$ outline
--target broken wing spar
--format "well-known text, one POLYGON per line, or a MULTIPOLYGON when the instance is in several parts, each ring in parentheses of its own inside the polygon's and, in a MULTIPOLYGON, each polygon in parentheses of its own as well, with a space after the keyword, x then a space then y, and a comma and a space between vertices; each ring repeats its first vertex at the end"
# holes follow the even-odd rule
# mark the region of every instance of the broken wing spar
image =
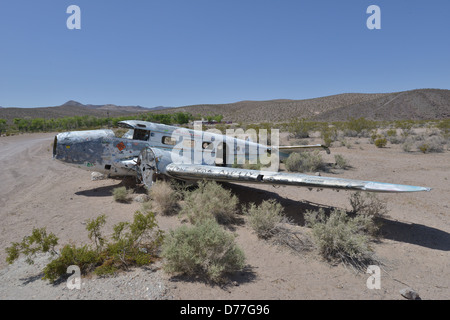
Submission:
POLYGON ((226 182, 257 183, 276 185, 288 185, 315 188, 325 188, 351 190, 374 192, 383 192, 392 193, 426 191, 430 191, 432 189, 424 187, 377 182, 316 176, 301 174, 263 171, 222 167, 200 165, 184 164, 175 164, 173 163, 166 166, 166 174, 174 178, 185 180, 200 180, 205 179, 226 182))

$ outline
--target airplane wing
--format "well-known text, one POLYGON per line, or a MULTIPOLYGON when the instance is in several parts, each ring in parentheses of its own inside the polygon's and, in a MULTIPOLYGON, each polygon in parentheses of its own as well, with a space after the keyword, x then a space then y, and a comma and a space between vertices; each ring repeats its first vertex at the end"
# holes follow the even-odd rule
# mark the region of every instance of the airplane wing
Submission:
POLYGON ((202 179, 226 182, 231 182, 278 185, 288 185, 312 188, 325 188, 376 192, 405 192, 430 191, 431 188, 378 182, 357 180, 329 177, 315 176, 297 173, 274 172, 223 167, 201 165, 185 164, 177 164, 171 163, 166 166, 166 174, 174 178, 185 180, 202 180, 202 179))
POLYGON ((136 169, 140 180, 150 189, 157 175, 163 175, 177 179, 188 181, 209 180, 228 182, 279 185, 287 185, 322 189, 324 188, 376 192, 407 192, 430 191, 430 188, 370 181, 355 180, 331 177, 326 177, 295 173, 275 172, 260 170, 254 170, 198 164, 181 164, 173 162, 169 152, 156 148, 145 148, 141 153, 138 158, 136 169))

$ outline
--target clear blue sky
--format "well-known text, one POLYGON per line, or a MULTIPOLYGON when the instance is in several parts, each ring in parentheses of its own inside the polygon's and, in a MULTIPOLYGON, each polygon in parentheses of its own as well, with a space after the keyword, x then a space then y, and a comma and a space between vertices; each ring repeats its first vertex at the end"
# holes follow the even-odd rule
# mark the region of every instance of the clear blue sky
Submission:
POLYGON ((82 0, 1 0, 0 5, 0 107, 23 107, 56 106, 72 99, 87 104, 141 105, 147 107, 162 106, 179 106, 204 103, 228 103, 242 100, 291 99, 302 99, 349 92, 391 92, 422 88, 450 89, 450 0, 326 0, 132 0, 128 1, 82 0), (66 27, 67 7, 72 4, 81 7, 81 30, 70 30, 66 27), (377 4, 381 9, 381 30, 369 30, 366 26, 368 5, 377 4))

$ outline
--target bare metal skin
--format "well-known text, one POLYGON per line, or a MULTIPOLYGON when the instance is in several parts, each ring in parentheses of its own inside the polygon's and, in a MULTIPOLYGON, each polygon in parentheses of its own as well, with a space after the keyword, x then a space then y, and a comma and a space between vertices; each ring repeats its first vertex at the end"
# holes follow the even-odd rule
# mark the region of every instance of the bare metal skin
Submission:
POLYGON ((137 176, 149 189, 158 175, 186 181, 210 180, 259 184, 289 185, 320 189, 325 188, 377 192, 406 192, 429 191, 431 188, 379 182, 365 181, 291 173, 278 172, 278 161, 288 157, 290 153, 306 148, 322 148, 329 153, 328 149, 322 145, 294 146, 287 147, 275 145, 269 146, 248 140, 215 133, 185 129, 173 126, 133 120, 134 121, 122 121, 120 125, 130 130, 123 136, 117 138, 112 130, 99 130, 67 132, 58 134, 55 138, 52 158, 82 169, 101 172, 113 176, 137 176), (237 157, 248 160, 264 159, 263 155, 272 162, 269 170, 252 170, 230 167, 237 157), (276 170, 270 170, 275 165, 276 170))

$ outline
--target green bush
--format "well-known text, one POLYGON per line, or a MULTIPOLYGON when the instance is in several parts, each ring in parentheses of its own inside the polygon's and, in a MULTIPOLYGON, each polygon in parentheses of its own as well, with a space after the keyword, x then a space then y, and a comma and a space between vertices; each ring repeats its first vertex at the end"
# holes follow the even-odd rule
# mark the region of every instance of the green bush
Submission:
POLYGON ((127 222, 121 222, 114 226, 114 232, 112 236, 113 242, 108 242, 102 253, 104 257, 102 265, 94 271, 98 274, 104 274, 114 272, 121 269, 126 269, 130 266, 135 265, 143 265, 152 263, 156 259, 158 248, 162 244, 163 236, 163 232, 158 228, 155 217, 153 213, 142 214, 141 212, 137 211, 131 224, 127 222))
POLYGON ((397 136, 397 130, 392 128, 390 130, 389 128, 386 132, 386 135, 389 137, 393 137, 397 136))
POLYGON ((58 239, 53 233, 47 234, 46 228, 33 228, 31 235, 23 238, 22 242, 13 242, 10 247, 6 248, 7 257, 5 261, 11 264, 22 254, 27 257, 26 263, 33 264, 33 258, 36 254, 41 252, 45 253, 49 252, 53 257, 58 252, 54 249, 58 244, 58 239))
POLYGON ((338 154, 337 153, 334 157, 335 159, 335 163, 334 167, 336 168, 343 169, 347 169, 349 166, 348 162, 342 155, 338 154))
POLYGON ((422 153, 426 153, 443 152, 444 148, 443 146, 445 142, 444 138, 440 136, 430 136, 432 137, 428 137, 423 141, 418 142, 417 147, 422 153))
POLYGON ((166 181, 161 180, 155 182, 152 186, 148 193, 150 197, 156 204, 158 208, 160 213, 164 215, 167 215, 175 213, 178 207, 178 203, 179 197, 178 193, 172 187, 170 183, 166 181))
POLYGON ((328 147, 330 147, 332 143, 338 139, 338 133, 337 129, 333 127, 329 127, 327 124, 326 126, 324 126, 320 129, 321 133, 321 137, 323 140, 323 144, 328 147))
POLYGON ((288 158, 285 160, 286 170, 293 172, 311 172, 323 169, 325 165, 319 152, 317 150, 313 152, 308 152, 294 153, 290 154, 288 158))
POLYGON ((377 195, 373 193, 368 193, 356 192, 351 195, 349 199, 353 214, 365 217, 368 219, 365 219, 366 225, 362 227, 369 235, 375 236, 377 233, 381 224, 381 218, 385 217, 388 212, 386 202, 379 199, 377 195))
POLYGON ((101 258, 98 252, 87 245, 79 247, 72 245, 65 245, 61 250, 57 258, 46 265, 43 271, 44 275, 43 279, 48 280, 52 283, 60 277, 66 274, 68 266, 75 265, 80 268, 80 272, 84 275, 94 270, 101 262, 101 258))
POLYGON ((284 218, 284 212, 283 207, 279 203, 272 199, 270 200, 264 201, 258 206, 252 203, 246 213, 247 214, 250 226, 256 233, 258 237, 266 239, 272 237, 278 230, 279 224, 283 222, 284 218))
POLYGON ((348 120, 345 124, 345 128, 348 130, 352 130, 358 132, 356 133, 360 133, 364 130, 368 131, 372 130, 377 127, 376 126, 376 122, 371 120, 366 119, 362 117, 360 118, 354 118, 352 117, 348 119, 348 120))
POLYGON ((382 137, 378 137, 378 138, 374 140, 374 143, 377 148, 382 148, 386 146, 387 144, 387 139, 382 137))
POLYGON ((309 137, 309 133, 313 128, 313 127, 312 123, 304 119, 299 119, 297 118, 292 120, 286 125, 287 129, 292 137, 301 139, 303 138, 307 138, 309 137))
POLYGON ((412 143, 407 141, 403 143, 402 146, 402 150, 405 152, 411 152, 412 147, 412 143))
POLYGON ((190 222, 194 224, 198 223, 204 220, 214 219, 220 223, 226 224, 234 221, 237 210, 238 198, 229 191, 214 181, 200 181, 197 189, 186 193, 184 197, 184 201, 181 206, 180 214, 186 214, 190 222))
POLYGON ((120 202, 127 202, 128 200, 128 192, 125 186, 121 187, 120 187, 113 189, 113 197, 115 201, 120 202))
POLYGON ((188 227, 184 225, 175 230, 170 231, 163 244, 161 256, 166 259, 164 268, 167 272, 174 273, 180 273, 192 276, 203 276, 213 282, 223 282, 226 274, 244 269, 245 257, 243 252, 235 243, 234 236, 221 228, 215 220, 210 219, 202 221, 196 225, 188 227))
POLYGON ((122 269, 126 269, 134 265, 140 265, 152 263, 157 258, 157 251, 163 241, 163 234, 157 226, 153 213, 143 214, 137 211, 134 216, 133 223, 122 222, 114 226, 113 241, 104 238, 100 230, 106 222, 104 215, 92 220, 87 221, 87 229, 89 238, 95 243, 95 249, 88 245, 77 247, 73 245, 66 245, 58 252, 54 249, 58 243, 58 238, 52 233, 48 235, 44 228, 40 229, 33 229, 31 236, 25 237, 21 243, 14 243, 6 250, 8 254, 7 262, 11 264, 22 254, 26 256, 28 263, 33 264, 33 258, 36 254, 49 252, 57 257, 45 266, 43 279, 53 282, 66 273, 69 266, 74 265, 78 266, 82 274, 86 274, 92 271, 99 275, 110 274, 122 269))
POLYGON ((370 236, 364 231, 370 218, 366 216, 360 216, 350 217, 344 210, 334 209, 328 217, 322 208, 318 211, 309 211, 305 213, 305 221, 312 229, 313 240, 322 256, 327 260, 340 262, 351 265, 358 269, 362 269, 366 266, 374 261, 374 256, 373 251, 370 245, 370 236))

